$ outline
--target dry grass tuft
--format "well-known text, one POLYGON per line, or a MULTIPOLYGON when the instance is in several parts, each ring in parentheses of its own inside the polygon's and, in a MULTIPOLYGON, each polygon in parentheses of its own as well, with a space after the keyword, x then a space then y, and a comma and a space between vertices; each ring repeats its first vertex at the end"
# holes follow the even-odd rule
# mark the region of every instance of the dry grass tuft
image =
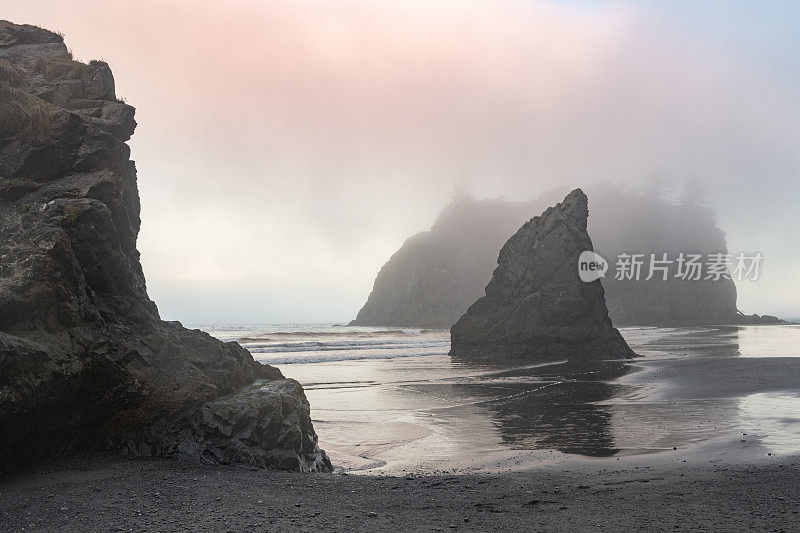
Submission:
POLYGON ((23 79, 21 74, 11 63, 4 59, 0 59, 0 83, 5 83, 11 87, 21 87, 23 79))
POLYGON ((36 60, 33 66, 33 72, 37 74, 42 74, 47 82, 51 82, 62 77, 67 76, 79 78, 80 77, 73 74, 86 69, 86 65, 74 60, 67 55, 62 57, 58 57, 40 58, 36 60))
POLYGON ((32 140, 40 142, 44 142, 49 138, 52 131, 52 116, 57 109, 50 104, 29 94, 20 88, 11 86, 7 83, 0 82, 0 138, 19 140, 32 140))
POLYGON ((64 218, 69 222, 74 222, 77 218, 81 211, 79 207, 73 204, 66 204, 63 209, 64 218))

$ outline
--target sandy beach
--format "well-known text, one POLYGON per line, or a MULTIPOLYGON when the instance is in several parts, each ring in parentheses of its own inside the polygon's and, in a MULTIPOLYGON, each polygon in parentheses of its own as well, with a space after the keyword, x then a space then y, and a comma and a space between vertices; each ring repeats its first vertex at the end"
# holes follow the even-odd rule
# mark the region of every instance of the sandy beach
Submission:
MULTIPOLYGON (((775 325, 771 329, 705 328, 657 337, 629 331, 630 343, 645 355, 618 377, 614 365, 565 372, 564 365, 535 366, 511 371, 469 370, 469 380, 438 377, 421 383, 392 365, 382 367, 395 378, 379 385, 307 382, 318 431, 336 466, 336 473, 304 475, 227 466, 204 466, 168 461, 127 461, 106 456, 70 457, 5 476, 0 484, 0 525, 8 531, 267 530, 478 530, 512 528, 571 530, 798 530, 800 476, 797 395, 800 358, 792 356, 796 327, 775 325), (748 353, 749 336, 772 337, 767 358, 748 353), (385 406, 385 398, 407 398, 417 407, 398 402, 385 406)), ((353 360, 331 364, 352 368, 353 360)), ((395 359, 413 366, 413 357, 395 359)), ((287 364, 284 371, 303 367, 287 364)))
POLYGON ((122 461, 93 457, 69 462, 3 481, 0 487, 0 524, 4 531, 308 531, 324 529, 334 531, 481 531, 488 530, 609 531, 632 530, 663 531, 697 530, 716 531, 798 531, 800 458, 767 459, 732 466, 709 460, 665 461, 645 459, 568 464, 509 474, 453 476, 405 476, 301 475, 281 472, 250 470, 230 466, 202 467, 167 461, 122 461))

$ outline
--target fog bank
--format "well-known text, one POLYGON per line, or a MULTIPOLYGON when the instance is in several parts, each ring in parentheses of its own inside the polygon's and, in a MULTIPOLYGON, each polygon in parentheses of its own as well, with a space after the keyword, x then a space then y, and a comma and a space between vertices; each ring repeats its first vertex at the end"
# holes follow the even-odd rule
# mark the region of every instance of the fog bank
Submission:
POLYGON ((429 228, 456 184, 463 184, 475 197, 526 200, 555 187, 587 186, 604 181, 645 185, 657 174, 672 191, 692 175, 703 183, 732 251, 760 251, 765 257, 761 280, 738 285, 741 310, 800 316, 800 283, 796 207, 800 194, 797 142, 800 129, 800 39, 792 26, 800 8, 792 3, 757 4, 746 2, 665 3, 476 1, 340 1, 124 2, 31 0, 2 6, 2 17, 62 31, 76 58, 88 60, 99 51, 114 71, 118 93, 137 108, 138 127, 130 146, 139 171, 143 223, 139 243, 149 288, 164 317, 193 322, 348 321, 365 299, 379 268, 408 235, 429 228))

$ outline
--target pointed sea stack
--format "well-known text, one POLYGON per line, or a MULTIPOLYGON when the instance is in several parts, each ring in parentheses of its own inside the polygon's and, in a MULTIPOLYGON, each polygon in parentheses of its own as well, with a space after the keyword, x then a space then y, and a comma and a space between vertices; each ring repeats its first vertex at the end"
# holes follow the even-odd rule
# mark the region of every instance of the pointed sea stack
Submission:
POLYGON ((587 231, 588 199, 581 189, 575 189, 561 202, 523 225, 507 242, 499 253, 498 266, 485 290, 486 295, 475 302, 451 329, 451 355, 468 359, 587 360, 619 359, 635 356, 609 318, 601 281, 582 282, 578 274, 578 259, 583 251, 593 251, 593 245, 587 231))

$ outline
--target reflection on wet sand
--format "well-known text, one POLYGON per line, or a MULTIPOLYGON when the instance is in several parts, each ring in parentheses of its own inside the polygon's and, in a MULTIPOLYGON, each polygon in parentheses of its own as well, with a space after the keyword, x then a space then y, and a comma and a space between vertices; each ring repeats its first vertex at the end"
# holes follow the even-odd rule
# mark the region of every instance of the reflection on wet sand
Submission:
POLYGON ((800 328, 788 326, 728 326, 709 328, 649 342, 644 348, 654 351, 654 358, 636 363, 641 371, 632 373, 617 381, 629 387, 609 401, 614 417, 614 439, 619 447, 629 449, 631 453, 651 452, 695 445, 723 436, 746 447, 764 449, 764 453, 797 453, 800 449, 800 412, 797 408, 800 403, 800 328))
POLYGON ((621 386, 609 382, 629 372, 630 366, 615 361, 590 364, 562 364, 530 368, 510 368, 485 378, 457 385, 455 391, 467 397, 486 397, 485 407, 492 418, 504 445, 517 449, 553 449, 563 452, 597 457, 610 456, 618 451, 614 444, 612 428, 612 415, 607 406, 597 403, 610 399, 621 386))
MULTIPOLYGON (((800 330, 766 332, 734 327, 687 330, 659 330, 631 333, 631 346, 648 357, 628 362, 612 361, 577 365, 562 361, 541 365, 486 365, 454 360, 447 356, 411 357, 384 361, 344 362, 311 370, 304 379, 320 440, 344 468, 386 472, 460 470, 488 470, 507 466, 512 455, 521 464, 537 454, 558 452, 596 458, 689 450, 698 445, 726 439, 753 453, 787 453, 800 451, 800 395, 800 359, 793 354, 800 341, 800 330), (769 357, 759 357, 753 346, 755 336, 773 338, 769 357), (350 383, 334 376, 348 377, 350 383)), ((302 365, 293 365, 292 374, 303 378, 302 365)))

